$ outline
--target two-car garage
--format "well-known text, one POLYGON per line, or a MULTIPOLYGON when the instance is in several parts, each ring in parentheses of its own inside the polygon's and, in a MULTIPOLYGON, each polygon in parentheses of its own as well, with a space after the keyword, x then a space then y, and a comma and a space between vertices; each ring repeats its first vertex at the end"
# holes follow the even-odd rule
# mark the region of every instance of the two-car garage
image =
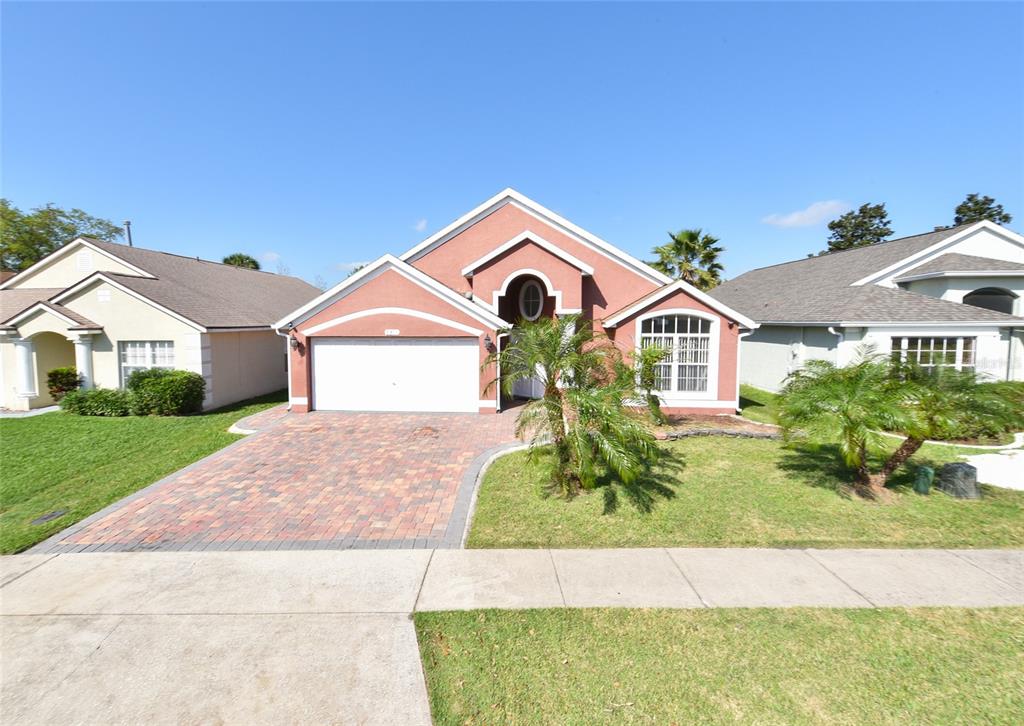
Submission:
POLYGON ((480 346, 477 338, 458 338, 312 337, 312 379, 313 409, 324 410, 478 412, 480 397, 480 346))

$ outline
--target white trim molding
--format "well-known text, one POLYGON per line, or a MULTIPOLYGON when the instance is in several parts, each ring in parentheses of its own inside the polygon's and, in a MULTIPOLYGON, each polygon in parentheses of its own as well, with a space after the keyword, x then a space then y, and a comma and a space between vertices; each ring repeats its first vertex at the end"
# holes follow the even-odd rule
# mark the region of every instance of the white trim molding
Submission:
POLYGON ((5 289, 30 277, 54 261, 69 254, 74 250, 86 247, 103 256, 116 261, 145 278, 156 279, 152 274, 97 246, 85 238, 79 237, 51 253, 34 264, 0 284, 0 289, 5 289))
POLYGON ((174 311, 159 304, 142 294, 137 292, 113 279, 103 272, 96 272, 54 296, 51 301, 58 304, 63 300, 73 295, 83 289, 93 284, 101 281, 106 283, 126 294, 139 300, 191 327, 200 332, 204 333, 208 330, 198 323, 174 311))
POLYGON ((407 262, 413 262, 487 216, 510 204, 639 275, 653 282, 664 284, 672 281, 667 276, 611 244, 574 224, 568 220, 513 189, 506 188, 401 255, 400 259, 407 262))
MULTIPOLYGON (((533 268, 521 268, 509 274, 497 290, 492 291, 492 299, 489 303, 483 298, 474 294, 473 300, 493 313, 497 314, 501 297, 507 294, 508 288, 515 279, 525 276, 532 276, 538 278, 544 285, 548 296, 554 297, 555 303, 555 313, 561 315, 578 313, 583 310, 579 308, 565 308, 562 304, 562 291, 556 289, 548 276, 544 273, 533 268)), ((502 327, 508 327, 510 323, 504 322, 502 327)))
POLYGON ((289 396, 289 404, 300 405, 308 405, 308 397, 304 396, 289 396))
POLYGON ((480 399, 478 402, 478 406, 481 408, 497 408, 497 404, 496 400, 490 399, 480 399))
POLYGON ((478 336, 482 335, 484 331, 476 329, 458 322, 429 313, 408 308, 398 307, 381 307, 359 311, 338 317, 316 325, 302 332, 308 336, 314 335, 322 331, 350 321, 367 317, 387 314, 402 315, 425 320, 449 327, 471 335, 478 336))
POLYGON ((52 307, 47 301, 39 301, 7 320, 4 324, 15 326, 24 319, 40 311, 48 312, 68 324, 68 328, 72 327, 81 326, 78 322, 52 307))
POLYGON ((961 270, 939 271, 914 275, 912 274, 905 276, 894 278, 894 282, 902 283, 928 279, 953 278, 1024 277, 1024 270, 1019 269, 1013 270, 1002 270, 995 269, 991 270, 973 270, 975 271, 961 270))
MULTIPOLYGON (((719 401, 718 378, 720 362, 721 319, 719 316, 687 308, 652 311, 637 318, 634 323, 634 350, 640 350, 642 335, 642 323, 647 320, 667 316, 688 316, 710 321, 708 338, 707 386, 705 391, 655 391, 667 407, 680 407, 704 405, 709 401, 719 401)), ((681 364, 670 362, 673 368, 672 378, 674 386, 677 377, 674 372, 675 366, 681 364)), ((682 334, 672 333, 674 337, 682 334)))
POLYGON ((481 306, 473 303, 414 267, 390 254, 386 254, 361 269, 305 305, 275 323, 272 327, 278 330, 293 328, 388 270, 393 270, 407 279, 446 301, 456 308, 476 319, 491 329, 507 328, 507 323, 481 306))
POLYGON ((460 273, 465 277, 472 277, 475 271, 506 252, 523 243, 531 243, 579 270, 586 276, 593 276, 594 268, 531 231, 524 231, 501 245, 464 268, 460 273))
POLYGON ((667 285, 642 298, 626 308, 606 319, 602 323, 605 328, 616 327, 619 323, 659 302, 672 294, 681 291, 712 309, 737 323, 742 327, 752 330, 758 328, 759 324, 691 285, 682 280, 678 280, 667 285))
POLYGON ((877 282, 888 277, 902 268, 906 268, 908 272, 940 254, 945 250, 981 230, 986 230, 1021 247, 1024 247, 1024 237, 1008 229, 988 220, 982 220, 916 253, 909 255, 894 263, 880 270, 874 272, 852 283, 851 286, 860 286, 877 282))

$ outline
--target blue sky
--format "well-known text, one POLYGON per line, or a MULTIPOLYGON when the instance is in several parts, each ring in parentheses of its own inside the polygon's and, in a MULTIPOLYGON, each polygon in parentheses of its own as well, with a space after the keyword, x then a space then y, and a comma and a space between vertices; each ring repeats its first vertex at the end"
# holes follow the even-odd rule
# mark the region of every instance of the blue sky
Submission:
POLYGON ((405 249, 508 185, 513 187, 641 258, 672 229, 700 225, 724 240, 727 276, 820 250, 828 233, 824 223, 848 205, 885 201, 898 237, 951 222, 953 207, 970 191, 996 196, 1024 229, 1024 9, 1021 3, 544 4, 4 3, 2 13, 2 194, 24 209, 51 202, 120 221, 131 218, 137 245, 214 259, 238 250, 262 258, 266 267, 332 283, 346 274, 345 265, 405 249))

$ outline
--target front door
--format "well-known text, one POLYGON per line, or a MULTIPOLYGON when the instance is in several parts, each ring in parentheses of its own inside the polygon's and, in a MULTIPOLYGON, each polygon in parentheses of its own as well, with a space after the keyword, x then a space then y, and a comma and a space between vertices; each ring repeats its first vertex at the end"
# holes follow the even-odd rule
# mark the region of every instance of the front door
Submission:
MULTIPOLYGON (((543 397, 544 389, 543 383, 539 376, 527 376, 516 380, 513 384, 513 396, 517 398, 535 399, 539 399, 543 397)), ((511 334, 511 338, 514 344, 516 334, 514 330, 511 334)))

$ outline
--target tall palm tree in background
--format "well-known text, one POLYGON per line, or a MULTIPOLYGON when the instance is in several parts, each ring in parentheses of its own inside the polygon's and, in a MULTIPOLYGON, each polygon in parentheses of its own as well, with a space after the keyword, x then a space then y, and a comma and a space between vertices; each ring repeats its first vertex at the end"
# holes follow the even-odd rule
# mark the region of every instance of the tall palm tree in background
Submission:
POLYGON ((225 264, 248 269, 259 270, 260 266, 258 261, 250 255, 243 253, 233 253, 223 258, 222 262, 225 264))
POLYGON ((658 258, 648 264, 674 279, 680 279, 702 290, 709 290, 720 283, 724 268, 717 258, 725 250, 719 244, 719 239, 698 229, 683 229, 676 233, 668 232, 670 242, 651 250, 658 258))

